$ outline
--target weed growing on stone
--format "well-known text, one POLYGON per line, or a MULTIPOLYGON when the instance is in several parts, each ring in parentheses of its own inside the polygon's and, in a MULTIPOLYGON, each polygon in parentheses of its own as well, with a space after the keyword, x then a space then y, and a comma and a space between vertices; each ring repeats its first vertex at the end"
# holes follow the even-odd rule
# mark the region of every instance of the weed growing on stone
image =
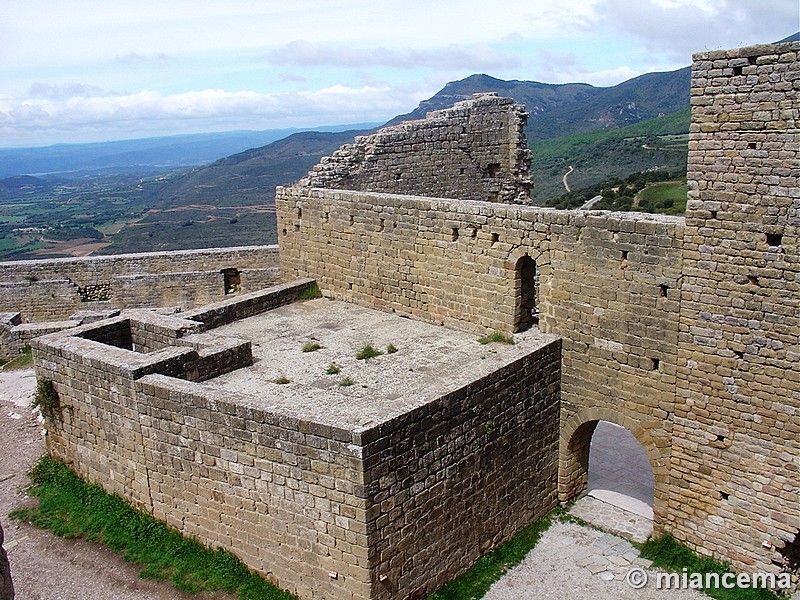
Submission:
POLYGON ((283 376, 281 376, 272 381, 275 383, 281 385, 287 384, 291 382, 291 380, 283 376))
POLYGON ((303 344, 302 348, 302 352, 306 353, 315 351, 319 350, 322 346, 318 343, 309 341, 303 344))
POLYGON ((43 415, 54 421, 61 418, 61 409, 59 396, 51 380, 45 379, 37 378, 37 384, 34 396, 33 407, 39 409, 43 415))
POLYGON ((339 386, 344 387, 346 387, 351 386, 355 384, 355 382, 352 378, 348 377, 346 377, 339 381, 339 386))
POLYGON ((368 360, 375 357, 382 355, 383 353, 375 348, 370 344, 365 344, 356 354, 356 359, 361 360, 368 360))
POLYGON ((334 375, 339 373, 341 372, 341 368, 337 365, 335 363, 331 363, 326 369, 326 373, 330 375, 334 375))
POLYGON ((500 332, 495 332, 491 334, 483 336, 477 340, 479 343, 485 345, 491 343, 501 343, 505 344, 514 345, 515 343, 512 337, 504 334, 500 332))
POLYGON ((322 293, 316 283, 312 286, 302 291, 298 296, 298 300, 309 300, 322 297, 322 293))
POLYGON ((387 345, 386 352, 388 354, 392 354, 397 352, 399 350, 394 346, 395 345, 391 343, 387 345))
POLYGON ((31 523, 66 538, 82 538, 102 543, 131 562, 142 566, 141 578, 158 580, 168 580, 178 589, 191 593, 220 590, 237 595, 240 600, 296 600, 295 596, 277 588, 249 570, 232 554, 220 549, 212 550, 203 546, 196 541, 185 538, 177 531, 150 516, 136 510, 120 498, 106 493, 98 486, 85 483, 64 465, 44 455, 30 473, 33 484, 29 492, 40 499, 38 506, 14 510, 11 517, 31 523))

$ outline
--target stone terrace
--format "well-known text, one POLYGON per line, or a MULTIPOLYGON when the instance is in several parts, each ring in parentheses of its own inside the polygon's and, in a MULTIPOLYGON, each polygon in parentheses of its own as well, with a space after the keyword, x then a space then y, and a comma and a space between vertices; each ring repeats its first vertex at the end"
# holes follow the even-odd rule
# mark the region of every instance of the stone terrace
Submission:
POLYGON ((521 357, 555 340, 556 336, 532 330, 515 336, 515 345, 496 343, 484 345, 478 342, 478 335, 459 331, 344 302, 318 299, 289 305, 217 328, 215 333, 251 341, 254 364, 209 380, 207 385, 253 397, 269 397, 271 403, 288 407, 314 420, 339 422, 343 427, 370 427, 493 372, 516 357, 521 357), (355 355, 367 343, 384 354, 369 360, 358 360, 355 355), (321 348, 312 352, 302 352, 302 346, 308 342, 320 344, 321 348), (337 374, 325 373, 332 363, 342 370, 337 374), (353 380, 353 385, 341 387, 340 382, 347 377, 353 380), (385 352, 390 343, 398 349, 396 353, 385 352), (287 384, 274 383, 281 378, 289 379, 287 384))

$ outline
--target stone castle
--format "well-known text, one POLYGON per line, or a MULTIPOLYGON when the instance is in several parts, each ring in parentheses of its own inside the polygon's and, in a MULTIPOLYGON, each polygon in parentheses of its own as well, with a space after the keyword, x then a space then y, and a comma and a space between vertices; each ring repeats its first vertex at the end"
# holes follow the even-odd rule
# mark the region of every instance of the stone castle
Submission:
POLYGON ((85 477, 201 541, 231 550, 251 567, 302 598, 424 598, 527 524, 586 491, 590 439, 599 420, 620 424, 636 437, 650 460, 654 477, 654 525, 697 551, 730 562, 736 570, 778 572, 786 555, 798 551, 800 528, 800 182, 798 42, 702 53, 694 56, 688 176, 689 200, 685 217, 530 207, 525 111, 510 100, 488 94, 359 139, 324 160, 300 183, 276 190, 279 246, 0 264, 0 344, 8 352, 31 343, 38 377, 53 381, 62 407, 47 419, 49 452, 85 477), (342 349, 408 329, 411 343, 363 368, 342 349), (330 358, 362 375, 364 386, 332 387, 314 353, 298 354, 303 339, 318 339, 330 358), (473 341, 489 331, 513 334, 516 344, 488 350, 473 341), (296 303, 317 286, 327 299, 296 303), (278 384, 280 369, 291 370, 291 380, 278 384))

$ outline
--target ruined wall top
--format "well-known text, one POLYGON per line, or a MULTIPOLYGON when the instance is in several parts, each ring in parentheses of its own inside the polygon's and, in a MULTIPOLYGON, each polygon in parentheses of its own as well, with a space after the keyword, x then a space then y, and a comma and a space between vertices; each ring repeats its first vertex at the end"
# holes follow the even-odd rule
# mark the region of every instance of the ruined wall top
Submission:
POLYGON ((373 134, 356 138, 354 144, 344 145, 330 157, 325 157, 298 185, 302 186, 455 198, 510 203, 530 204, 531 180, 529 176, 531 153, 523 130, 528 116, 523 106, 493 93, 474 94, 472 99, 460 102, 449 108, 428 113, 425 119, 407 122, 384 128, 373 134))

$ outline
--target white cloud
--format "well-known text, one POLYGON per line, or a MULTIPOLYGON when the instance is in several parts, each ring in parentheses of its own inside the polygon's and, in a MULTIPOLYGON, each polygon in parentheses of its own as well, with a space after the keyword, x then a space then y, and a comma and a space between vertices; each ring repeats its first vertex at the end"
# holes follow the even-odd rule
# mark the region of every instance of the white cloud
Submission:
POLYGON ((643 49, 688 64, 693 53, 708 50, 730 48, 761 43, 770 43, 797 31, 800 20, 800 9, 796 0, 713 0, 601 0, 596 8, 600 26, 638 38, 643 49))
POLYGON ((260 93, 249 91, 230 92, 214 89, 167 95, 154 91, 144 91, 133 94, 92 96, 80 95, 61 97, 56 95, 20 98, 0 95, 0 146, 43 143, 36 136, 43 133, 55 141, 86 141, 87 134, 92 140, 115 139, 132 136, 132 132, 143 135, 165 135, 177 133, 226 129, 259 129, 293 126, 308 126, 387 120, 395 115, 409 110, 431 90, 409 90, 401 91, 387 87, 353 87, 338 85, 315 90, 281 93, 260 93))
POLYGON ((159 63, 163 64, 171 61, 173 58, 166 54, 161 52, 147 55, 133 52, 120 56, 116 56, 114 59, 115 62, 125 64, 139 63, 148 64, 159 63))
POLYGON ((28 95, 33 98, 63 99, 77 97, 105 97, 119 94, 104 89, 98 86, 78 83, 50 84, 39 82, 35 82, 29 87, 28 95))
POLYGON ((345 45, 318 44, 303 40, 296 40, 266 53, 265 58, 272 65, 353 67, 357 68, 374 67, 386 67, 402 69, 428 68, 432 69, 443 68, 447 69, 458 68, 477 70, 512 68, 520 66, 521 61, 518 56, 500 52, 484 45, 463 46, 451 45, 443 48, 426 50, 408 48, 392 49, 383 47, 363 48, 345 45))
POLYGON ((279 80, 286 82, 306 82, 307 78, 297 73, 284 71, 278 74, 279 80))

